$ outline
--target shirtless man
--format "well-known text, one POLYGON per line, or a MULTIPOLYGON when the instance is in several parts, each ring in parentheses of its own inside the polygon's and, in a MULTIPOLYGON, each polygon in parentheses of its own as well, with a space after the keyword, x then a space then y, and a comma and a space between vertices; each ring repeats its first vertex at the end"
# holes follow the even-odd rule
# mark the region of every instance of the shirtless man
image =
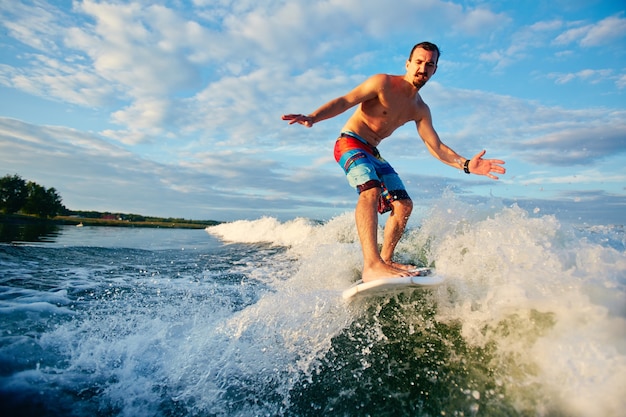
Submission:
POLYGON ((410 121, 414 121, 419 135, 432 155, 444 163, 466 172, 498 179, 493 173, 504 174, 503 160, 482 159, 486 151, 481 151, 470 159, 464 158, 443 143, 434 129, 429 108, 419 95, 419 91, 435 73, 440 53, 437 46, 426 41, 415 45, 405 65, 406 71, 405 76, 380 74, 372 76, 345 95, 329 101, 309 115, 295 114, 282 115, 282 119, 292 124, 296 123, 309 127, 319 122, 336 116, 355 106, 359 105, 344 127, 335 147, 335 158, 345 171, 351 185, 357 189, 359 196, 355 211, 356 225, 363 253, 364 264, 361 277, 365 282, 381 278, 414 275, 413 266, 400 264, 393 261, 393 253, 405 229, 413 204, 401 180, 391 166, 381 157, 376 148, 382 140, 388 137, 399 127, 410 121), (384 229, 383 248, 379 251, 377 239, 378 213, 391 212, 384 229))

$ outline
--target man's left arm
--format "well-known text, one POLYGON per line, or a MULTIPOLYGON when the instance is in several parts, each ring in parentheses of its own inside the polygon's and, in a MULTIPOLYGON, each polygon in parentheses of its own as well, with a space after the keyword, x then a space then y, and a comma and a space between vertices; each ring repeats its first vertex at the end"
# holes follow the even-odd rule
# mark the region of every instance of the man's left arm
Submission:
POLYGON ((418 133, 424 142, 430 153, 442 162, 459 169, 466 169, 471 173, 479 175, 483 175, 495 180, 499 178, 492 173, 503 174, 507 171, 502 166, 505 162, 501 160, 491 159, 484 159, 482 158, 486 152, 484 149, 469 160, 461 156, 441 141, 433 126, 429 109, 426 106, 424 115, 416 123, 418 133))

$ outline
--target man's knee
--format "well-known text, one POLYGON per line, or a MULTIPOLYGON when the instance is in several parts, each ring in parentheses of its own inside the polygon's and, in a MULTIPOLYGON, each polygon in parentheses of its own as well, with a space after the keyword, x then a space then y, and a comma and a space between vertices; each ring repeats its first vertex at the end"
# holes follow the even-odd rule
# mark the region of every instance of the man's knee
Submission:
POLYGON ((413 203, 411 199, 404 199, 400 200, 397 200, 392 203, 393 210, 393 214, 400 215, 406 217, 410 216, 412 212, 413 207, 413 203))
POLYGON ((359 194, 359 198, 361 199, 365 199, 369 200, 372 199, 376 200, 380 197, 381 193, 381 189, 378 187, 374 187, 372 188, 366 189, 360 192, 359 194))

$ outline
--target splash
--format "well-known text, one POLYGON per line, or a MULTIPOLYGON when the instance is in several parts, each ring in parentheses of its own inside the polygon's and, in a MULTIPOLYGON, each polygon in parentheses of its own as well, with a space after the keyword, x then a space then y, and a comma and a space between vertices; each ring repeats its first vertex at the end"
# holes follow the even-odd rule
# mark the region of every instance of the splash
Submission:
POLYGON ((623 398, 626 370, 626 268, 623 229, 610 227, 589 230, 562 225, 557 218, 528 212, 495 200, 483 205, 468 205, 446 194, 418 225, 409 229, 397 249, 400 260, 434 266, 448 281, 436 289, 344 302, 340 293, 359 277, 362 259, 352 212, 321 223, 299 218, 285 223, 271 218, 222 224, 206 232, 230 243, 196 250, 76 248, 5 248, 8 279, 38 286, 29 296, 14 298, 34 303, 31 309, 4 310, 5 317, 17 317, 5 339, 17 342, 0 352, 10 356, 28 344, 32 353, 13 375, 3 379, 4 387, 31 394, 42 392, 53 416, 62 402, 73 415, 354 415, 382 409, 386 415, 518 415, 619 416, 626 405, 623 398), (32 318, 36 339, 22 333, 22 314, 32 318), (41 308, 40 300, 58 307, 53 311, 41 308))
MULTIPOLYGON (((475 364, 490 369, 491 382, 465 389, 469 400, 486 403, 496 386, 517 412, 544 415, 563 413, 574 416, 618 416, 626 405, 621 394, 626 388, 626 262, 623 250, 598 242, 591 231, 581 238, 581 230, 560 223, 556 217, 530 213, 514 205, 506 207, 499 200, 476 206, 464 204, 452 195, 446 195, 437 203, 419 226, 408 231, 398 247, 398 257, 418 264, 435 266, 439 274, 447 277, 446 285, 434 292, 431 301, 436 307, 432 326, 447 325, 449 330, 457 327, 463 346, 485 353, 475 364)), ((335 348, 337 339, 350 330, 363 314, 380 314, 380 309, 372 312, 370 303, 343 305, 336 295, 358 277, 361 259, 352 214, 348 213, 323 224, 298 221, 282 223, 267 218, 254 222, 221 225, 219 233, 224 240, 237 240, 243 229, 255 231, 246 234, 245 241, 264 241, 289 247, 287 252, 297 259, 293 276, 276 287, 276 292, 231 321, 239 338, 250 333, 280 335, 279 351, 291 351, 290 361, 298 363, 297 370, 307 375, 317 366, 319 360, 335 348), (293 312, 285 317, 283 310, 293 312)), ((375 319, 367 325, 380 330, 372 332, 369 348, 384 339, 380 322, 375 319)), ((611 242, 624 241, 619 229, 611 229, 611 242)), ((421 320, 412 312, 404 319, 416 327, 421 320)), ((290 384, 283 392, 288 393, 294 387, 290 384)))
POLYGON ((624 408, 623 392, 626 388, 626 260, 623 253, 610 246, 602 246, 577 237, 574 229, 560 224, 554 216, 533 217, 517 206, 501 207, 496 204, 485 207, 469 207, 449 196, 437 205, 412 239, 429 242, 430 254, 440 273, 448 277, 447 292, 439 292, 437 319, 443 321, 461 323, 464 341, 475 346, 493 345, 498 353, 488 365, 501 370, 502 376, 519 407, 540 410, 561 410, 573 416, 619 415, 624 408))

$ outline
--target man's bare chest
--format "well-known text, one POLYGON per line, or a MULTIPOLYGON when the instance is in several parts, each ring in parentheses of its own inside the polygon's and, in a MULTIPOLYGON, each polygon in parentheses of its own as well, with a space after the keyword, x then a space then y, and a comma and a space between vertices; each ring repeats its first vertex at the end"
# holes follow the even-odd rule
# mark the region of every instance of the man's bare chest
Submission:
POLYGON ((414 119, 419 110, 415 98, 399 97, 389 97, 381 96, 374 100, 370 100, 369 102, 363 103, 362 110, 370 118, 380 119, 383 122, 400 125, 414 119))

